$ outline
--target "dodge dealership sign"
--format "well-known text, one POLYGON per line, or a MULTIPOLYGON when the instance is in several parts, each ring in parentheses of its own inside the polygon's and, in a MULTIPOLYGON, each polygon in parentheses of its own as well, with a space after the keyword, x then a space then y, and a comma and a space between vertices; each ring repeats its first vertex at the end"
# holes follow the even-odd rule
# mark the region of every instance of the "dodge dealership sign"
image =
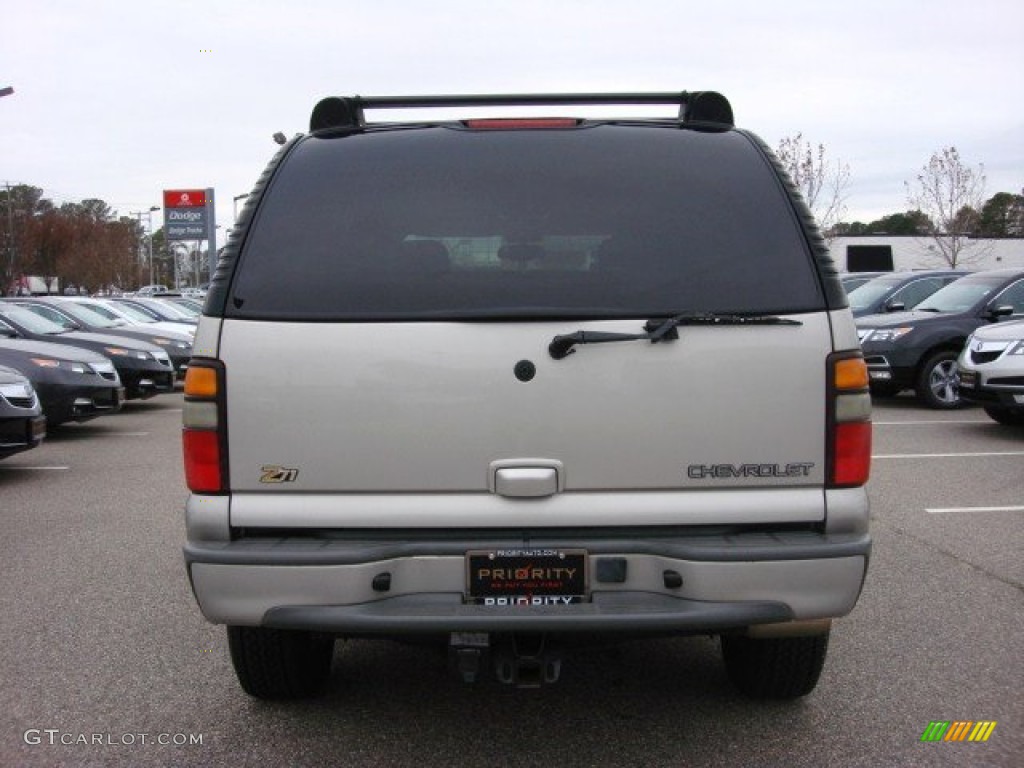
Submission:
POLYGON ((165 233, 168 240, 208 240, 209 220, 208 204, 212 204, 212 194, 208 195, 207 190, 200 189, 164 190, 165 233))

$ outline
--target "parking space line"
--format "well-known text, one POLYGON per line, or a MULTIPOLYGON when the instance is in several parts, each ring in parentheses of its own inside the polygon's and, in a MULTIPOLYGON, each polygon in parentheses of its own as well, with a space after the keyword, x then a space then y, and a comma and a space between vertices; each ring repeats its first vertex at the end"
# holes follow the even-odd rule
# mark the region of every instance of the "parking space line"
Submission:
POLYGON ((972 512, 1024 512, 1024 506, 992 506, 990 507, 962 507, 940 508, 926 508, 925 511, 932 514, 972 512))
POLYGON ((4 470, 15 471, 39 471, 62 470, 68 470, 70 466, 0 466, 0 471, 4 470))
POLYGON ((878 426, 923 426, 938 425, 961 424, 989 424, 990 420, 978 418, 979 419, 937 420, 911 420, 889 421, 872 421, 873 425, 878 426))
POLYGON ((872 455, 872 460, 893 459, 910 459, 933 458, 963 458, 986 457, 1003 457, 1024 456, 1024 451, 1013 451, 1011 452, 964 452, 960 453, 900 454, 878 454, 872 455))

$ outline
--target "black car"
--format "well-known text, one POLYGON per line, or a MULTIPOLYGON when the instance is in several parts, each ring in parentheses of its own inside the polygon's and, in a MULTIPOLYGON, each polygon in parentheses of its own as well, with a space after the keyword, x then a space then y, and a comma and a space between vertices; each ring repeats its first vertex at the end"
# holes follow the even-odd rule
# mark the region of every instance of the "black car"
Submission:
POLYGON ((67 345, 16 338, 8 338, 5 334, 6 325, 0 320, 0 364, 18 370, 31 382, 40 401, 49 426, 55 426, 69 421, 84 422, 101 415, 119 412, 124 398, 124 390, 116 370, 110 359, 90 350, 67 345))
POLYGON ((931 295, 912 311, 862 317, 857 320, 858 333, 868 365, 872 393, 878 395, 894 395, 905 389, 914 389, 920 401, 931 408, 954 408, 961 405, 957 367, 957 359, 967 339, 974 330, 986 324, 1024 316, 1024 269, 1003 269, 976 273, 962 277, 931 295))
POLYGON ((5 301, 0 303, 0 322, 14 332, 14 337, 70 345, 91 350, 111 359, 124 386, 126 399, 148 398, 162 392, 173 391, 175 375, 170 358, 162 348, 145 342, 118 336, 69 330, 38 315, 23 307, 5 301))
POLYGON ((966 270, 933 270, 929 271, 910 271, 887 273, 871 279, 848 292, 850 306, 855 317, 884 313, 906 311, 914 308, 921 302, 940 289, 970 272, 966 270))
POLYGON ((192 355, 192 340, 184 334, 171 332, 154 332, 141 328, 118 324, 87 306, 83 306, 74 301, 58 297, 36 297, 29 299, 17 299, 16 303, 58 324, 73 329, 127 337, 158 345, 166 351, 172 362, 178 378, 183 378, 188 362, 192 355))
POLYGON ((45 436, 46 424, 39 401, 29 380, 16 370, 0 366, 0 459, 36 447, 45 436))

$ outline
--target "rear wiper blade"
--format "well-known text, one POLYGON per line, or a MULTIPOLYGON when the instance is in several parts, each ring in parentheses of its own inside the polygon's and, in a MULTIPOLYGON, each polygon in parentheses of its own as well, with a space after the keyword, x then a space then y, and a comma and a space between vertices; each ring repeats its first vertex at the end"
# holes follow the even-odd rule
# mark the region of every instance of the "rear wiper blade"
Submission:
POLYGON ((570 334, 556 335, 549 344, 548 351, 553 359, 560 360, 575 352, 575 345, 638 340, 648 340, 652 343, 678 339, 677 328, 681 326, 731 326, 754 325, 802 325, 800 321, 769 315, 746 315, 707 313, 684 313, 665 319, 656 319, 648 320, 644 327, 644 332, 636 334, 593 331, 578 331, 570 334))

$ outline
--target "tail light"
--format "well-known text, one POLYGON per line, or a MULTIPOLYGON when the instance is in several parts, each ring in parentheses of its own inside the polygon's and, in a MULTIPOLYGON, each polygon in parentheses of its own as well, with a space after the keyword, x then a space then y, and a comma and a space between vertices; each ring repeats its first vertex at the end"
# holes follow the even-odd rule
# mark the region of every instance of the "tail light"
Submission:
POLYGON ((225 371, 220 361, 193 359, 187 369, 184 386, 183 433, 183 448, 186 482, 190 490, 197 493, 227 493, 228 465, 225 412, 223 404, 225 371))
POLYGON ((828 362, 828 419, 827 452, 828 468, 827 485, 833 488, 854 487, 866 484, 869 478, 872 440, 871 409, 867 367, 860 351, 830 355, 828 362))

